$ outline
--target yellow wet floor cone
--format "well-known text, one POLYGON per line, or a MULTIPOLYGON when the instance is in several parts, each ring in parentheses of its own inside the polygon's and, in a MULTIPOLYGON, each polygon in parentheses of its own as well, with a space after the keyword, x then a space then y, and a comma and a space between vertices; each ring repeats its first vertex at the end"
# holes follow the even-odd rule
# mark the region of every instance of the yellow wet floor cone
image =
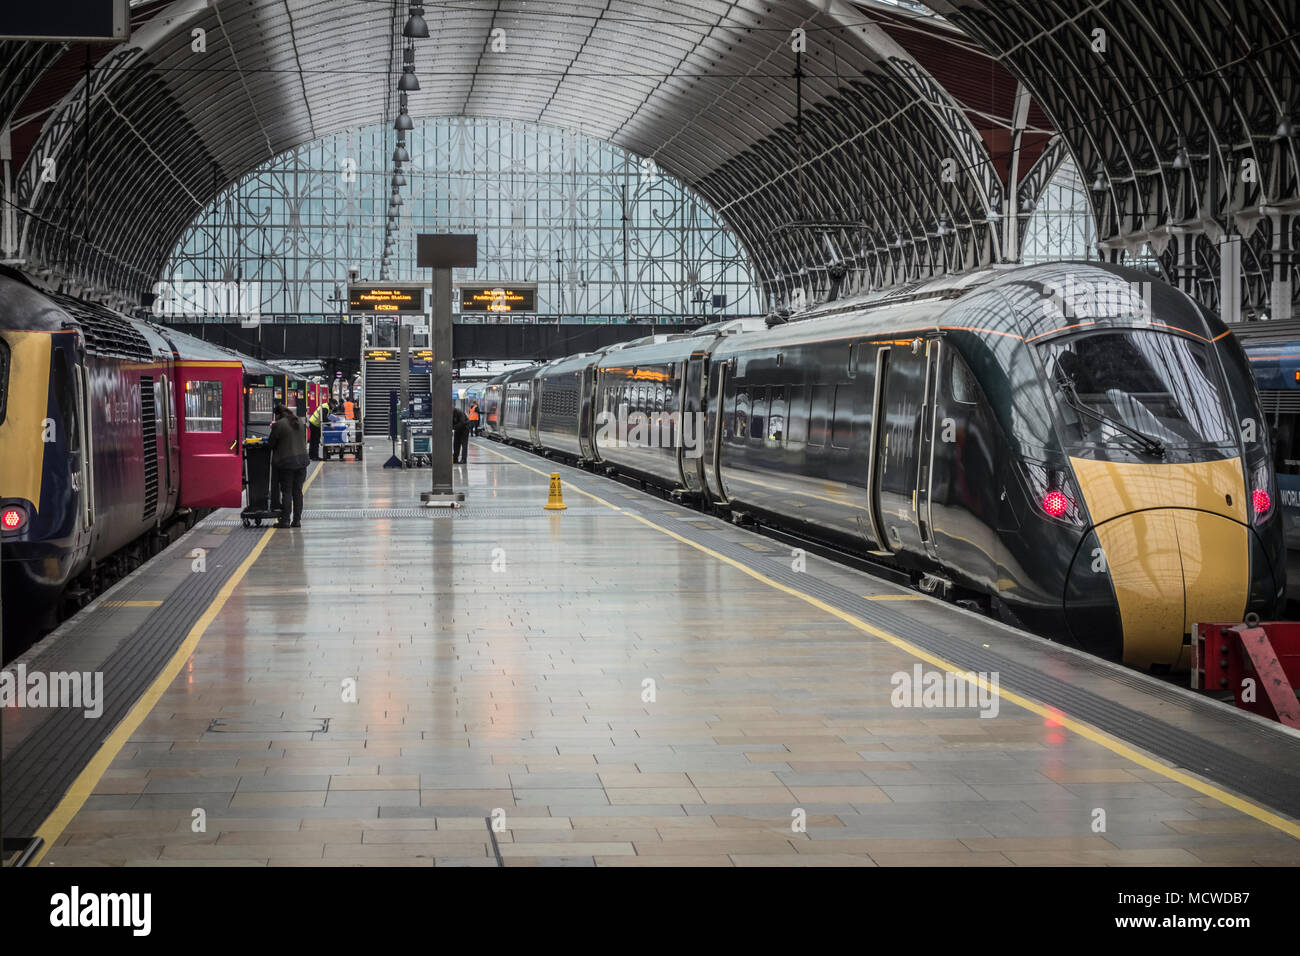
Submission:
POLYGON ((559 473, 552 473, 550 477, 550 485, 548 501, 543 510, 567 510, 567 506, 563 503, 562 496, 561 478, 559 473))

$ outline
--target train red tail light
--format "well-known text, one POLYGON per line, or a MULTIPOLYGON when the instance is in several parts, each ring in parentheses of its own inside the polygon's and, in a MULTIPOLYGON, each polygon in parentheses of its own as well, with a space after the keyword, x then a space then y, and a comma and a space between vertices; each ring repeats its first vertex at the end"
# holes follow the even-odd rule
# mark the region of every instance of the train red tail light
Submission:
POLYGON ((1049 490, 1042 500, 1043 510, 1050 516, 1056 518, 1062 517, 1068 509, 1070 502, 1066 495, 1058 490, 1049 490))
POLYGON ((20 529, 25 522, 25 514, 19 508, 5 508, 0 515, 0 529, 7 531, 14 531, 20 529))
POLYGON ((1271 508, 1272 503, 1270 494, 1265 489, 1257 488, 1252 491, 1252 505, 1255 516, 1262 516, 1268 513, 1271 508))

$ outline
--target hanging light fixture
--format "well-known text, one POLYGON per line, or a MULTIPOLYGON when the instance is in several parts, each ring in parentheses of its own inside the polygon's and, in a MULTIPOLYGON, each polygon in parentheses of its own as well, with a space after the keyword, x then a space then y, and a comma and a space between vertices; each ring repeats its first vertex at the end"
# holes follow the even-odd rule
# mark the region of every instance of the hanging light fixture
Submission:
POLYGON ((405 140, 399 138, 392 157, 394 163, 402 163, 410 161, 410 156, 407 150, 405 140))
POLYGON ((1185 170, 1190 168, 1190 157, 1185 144, 1180 140, 1179 146, 1171 165, 1172 169, 1177 170, 1185 170))
POLYGON ((394 129, 400 132, 404 132, 413 129, 413 123, 408 112, 408 101, 407 94, 403 92, 399 96, 399 114, 394 125, 394 129))
POLYGON ((415 72, 415 66, 414 59, 415 55, 414 44, 408 43, 403 52, 403 62, 402 73, 398 83, 398 90, 403 92, 420 90, 420 85, 415 72))
POLYGON ((399 169, 394 172, 392 182, 394 189, 401 186, 405 186, 407 182, 406 178, 399 169))
POLYGON ((1290 138, 1295 135, 1295 127, 1290 113, 1285 113, 1280 116, 1279 124, 1273 138, 1275 140, 1284 140, 1290 138))
POLYGON ((1092 191, 1099 193, 1107 191, 1109 187, 1106 171, 1104 165, 1099 164, 1095 180, 1091 187, 1092 191))
POLYGON ((427 24, 423 17, 424 11, 422 4, 411 4, 408 19, 402 31, 403 38, 426 38, 430 36, 427 24))

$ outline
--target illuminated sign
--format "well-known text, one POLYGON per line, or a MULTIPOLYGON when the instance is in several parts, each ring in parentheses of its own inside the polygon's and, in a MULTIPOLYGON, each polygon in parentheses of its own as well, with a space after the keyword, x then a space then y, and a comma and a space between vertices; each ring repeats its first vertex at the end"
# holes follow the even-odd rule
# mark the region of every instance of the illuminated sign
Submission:
POLYGON ((527 286, 518 285, 504 286, 459 287, 458 292, 461 312, 503 313, 522 312, 536 312, 537 289, 535 285, 527 286))
MULTIPOLYGON (((395 360, 396 356, 396 352, 392 350, 382 349, 372 349, 365 352, 364 356, 367 361, 373 361, 382 362, 395 360)), ((342 372, 336 373, 336 378, 342 378, 342 372)))
POLYGON ((401 313, 424 313, 424 287, 414 286, 353 286, 349 285, 349 312, 401 313))

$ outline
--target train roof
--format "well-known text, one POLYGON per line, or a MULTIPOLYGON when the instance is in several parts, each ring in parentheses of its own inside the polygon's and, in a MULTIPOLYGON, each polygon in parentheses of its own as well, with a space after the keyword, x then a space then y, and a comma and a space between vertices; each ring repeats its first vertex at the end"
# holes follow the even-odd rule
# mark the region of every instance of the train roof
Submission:
POLYGON ((155 358, 160 338, 183 359, 237 360, 243 363, 246 370, 259 374, 291 375, 283 369, 233 350, 211 343, 168 326, 128 316, 106 306, 42 287, 20 270, 0 264, 0 288, 0 326, 11 328, 34 328, 42 331, 59 332, 69 319, 76 322, 85 340, 87 351, 94 354, 115 356, 146 361, 155 358))

